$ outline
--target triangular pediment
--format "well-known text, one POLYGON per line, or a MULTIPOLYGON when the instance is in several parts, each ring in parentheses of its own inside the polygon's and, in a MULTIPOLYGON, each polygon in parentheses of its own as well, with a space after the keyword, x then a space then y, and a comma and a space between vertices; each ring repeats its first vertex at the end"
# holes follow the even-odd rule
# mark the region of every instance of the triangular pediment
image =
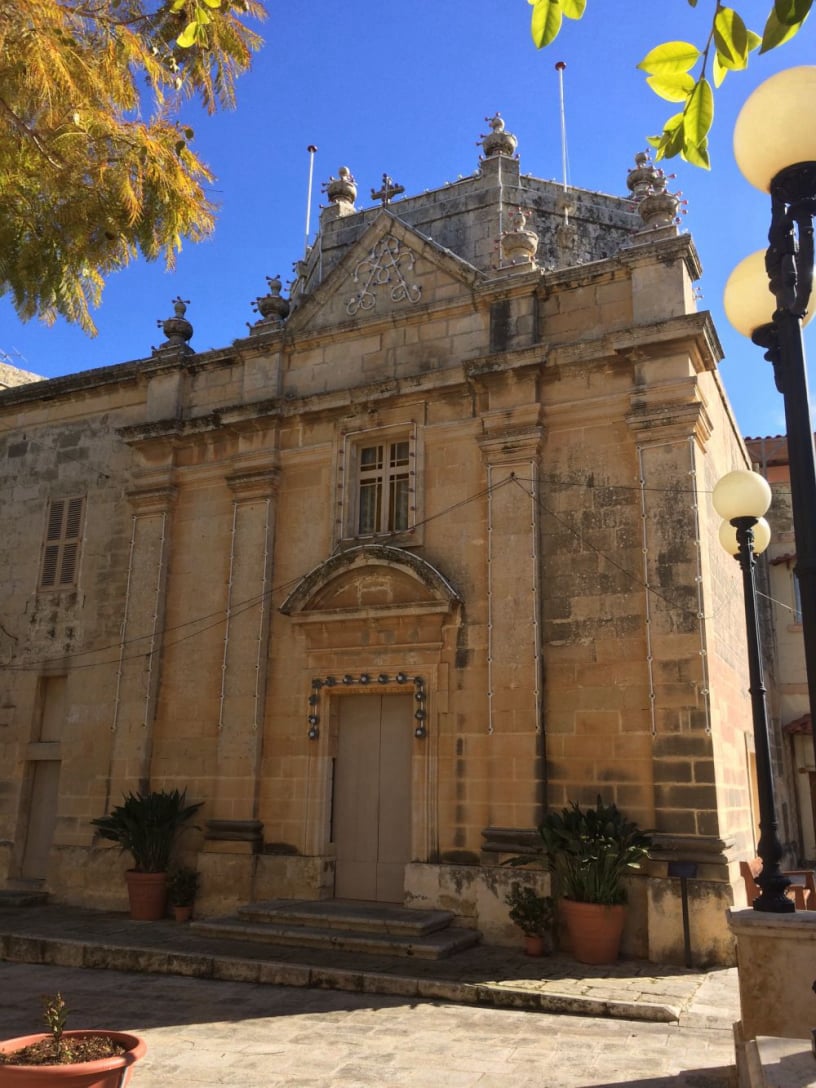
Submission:
POLYGON ((458 292, 467 296, 484 278, 479 270, 415 230, 384 209, 343 257, 328 273, 323 281, 292 314, 286 324, 287 332, 315 331, 424 311, 442 300, 449 304, 458 292))

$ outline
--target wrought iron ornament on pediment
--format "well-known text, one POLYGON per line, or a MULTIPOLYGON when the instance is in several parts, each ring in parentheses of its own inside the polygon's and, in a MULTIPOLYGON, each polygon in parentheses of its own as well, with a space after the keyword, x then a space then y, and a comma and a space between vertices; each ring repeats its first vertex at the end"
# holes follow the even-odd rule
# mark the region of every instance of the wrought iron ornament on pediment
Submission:
POLYGON ((426 718, 427 720, 425 682, 423 677, 400 671, 392 677, 385 673, 372 674, 362 673, 358 675, 346 674, 339 678, 331 675, 324 678, 314 678, 311 685, 312 690, 308 700, 308 739, 317 740, 320 735, 319 725, 320 719, 318 711, 321 689, 342 686, 364 687, 395 683, 399 685, 414 684, 414 698, 417 704, 414 714, 415 725, 414 734, 419 740, 427 736, 426 718))
POLYGON ((395 303, 405 302, 417 304, 421 296, 421 286, 410 282, 407 277, 414 268, 416 257, 410 249, 402 247, 401 242, 392 235, 386 235, 376 244, 365 258, 358 262, 352 276, 355 284, 360 284, 360 290, 347 301, 346 312, 353 317, 360 311, 374 310, 377 302, 377 291, 379 287, 390 288, 389 295, 391 301, 395 303))

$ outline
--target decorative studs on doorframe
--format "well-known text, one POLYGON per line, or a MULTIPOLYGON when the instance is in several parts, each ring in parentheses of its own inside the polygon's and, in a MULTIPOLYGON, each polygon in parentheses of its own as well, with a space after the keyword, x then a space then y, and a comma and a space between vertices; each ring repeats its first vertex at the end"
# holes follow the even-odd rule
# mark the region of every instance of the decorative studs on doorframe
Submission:
MULTIPOLYGON (((332 687, 340 683, 345 686, 368 686, 373 678, 367 673, 362 673, 357 676, 345 673, 340 680, 333 676, 322 678, 313 678, 311 683, 312 691, 308 699, 308 739, 317 740, 320 735, 319 725, 320 719, 317 709, 320 699, 319 692, 324 687, 332 687)), ((400 684, 414 683, 414 698, 418 706, 414 713, 415 724, 414 735, 418 738, 424 738, 427 734, 426 720, 427 712, 425 707, 426 695, 424 679, 419 676, 410 676, 404 672, 397 672, 393 678, 385 673, 379 673, 376 677, 376 683, 383 685, 393 682, 400 684)))

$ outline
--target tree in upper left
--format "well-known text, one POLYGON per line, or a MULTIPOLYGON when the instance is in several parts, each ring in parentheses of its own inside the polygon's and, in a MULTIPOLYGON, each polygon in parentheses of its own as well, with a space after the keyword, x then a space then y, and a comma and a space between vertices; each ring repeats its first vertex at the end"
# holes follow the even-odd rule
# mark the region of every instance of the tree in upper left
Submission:
POLYGON ((170 268, 184 239, 197 242, 213 230, 215 208, 205 189, 213 174, 189 146, 194 133, 178 119, 184 99, 197 96, 209 112, 235 105, 235 77, 248 68, 261 40, 247 22, 265 15, 259 0, 17 0, 0 5, 0 294, 9 295, 20 318, 38 317, 50 323, 59 315, 95 334, 90 310, 99 304, 106 277, 140 254, 150 260, 162 257, 170 268))

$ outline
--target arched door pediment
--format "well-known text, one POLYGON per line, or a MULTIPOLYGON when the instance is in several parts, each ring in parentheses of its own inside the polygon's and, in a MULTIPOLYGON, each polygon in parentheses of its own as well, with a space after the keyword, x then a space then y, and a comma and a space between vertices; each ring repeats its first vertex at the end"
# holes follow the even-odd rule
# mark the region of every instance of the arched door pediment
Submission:
POLYGON ((448 580, 430 563, 408 550, 384 545, 363 545, 336 554, 307 574, 280 607, 280 611, 294 618, 345 618, 373 612, 449 612, 461 602, 461 598, 448 580))

